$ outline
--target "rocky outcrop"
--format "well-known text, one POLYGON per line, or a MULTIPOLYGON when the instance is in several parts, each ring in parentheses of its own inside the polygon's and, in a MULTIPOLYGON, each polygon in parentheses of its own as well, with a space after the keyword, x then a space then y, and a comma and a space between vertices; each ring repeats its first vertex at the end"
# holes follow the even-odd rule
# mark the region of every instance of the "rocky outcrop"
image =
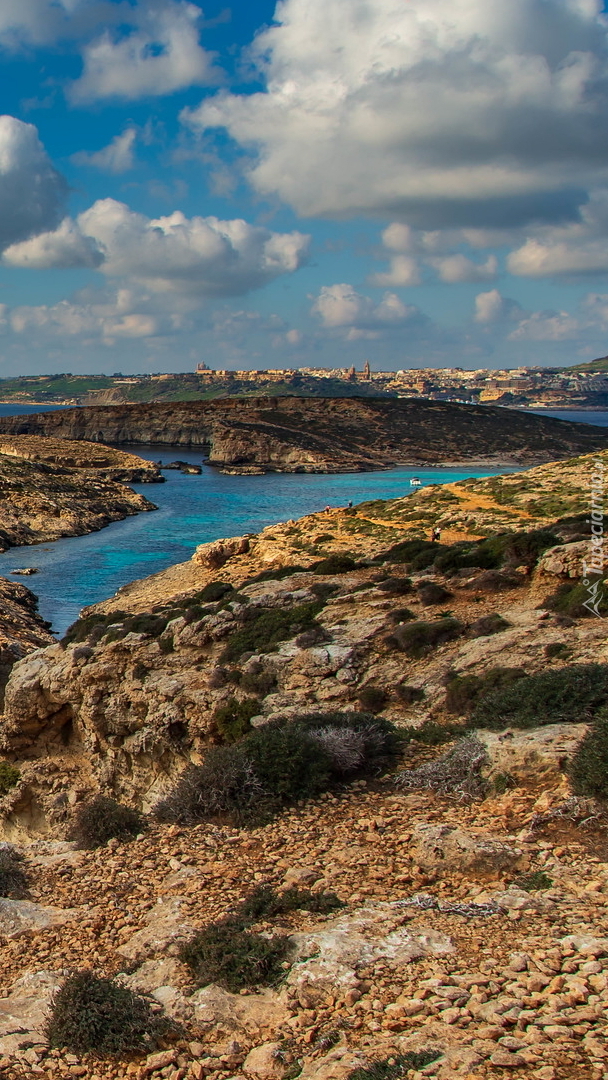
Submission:
POLYGON ((400 464, 450 464, 485 460, 516 464, 550 461, 607 447, 608 437, 604 429, 515 411, 434 401, 342 398, 260 398, 87 407, 42 414, 0 418, 0 433, 27 434, 117 444, 158 444, 200 447, 208 456, 208 463, 233 472, 265 471, 330 473, 388 468, 400 464))

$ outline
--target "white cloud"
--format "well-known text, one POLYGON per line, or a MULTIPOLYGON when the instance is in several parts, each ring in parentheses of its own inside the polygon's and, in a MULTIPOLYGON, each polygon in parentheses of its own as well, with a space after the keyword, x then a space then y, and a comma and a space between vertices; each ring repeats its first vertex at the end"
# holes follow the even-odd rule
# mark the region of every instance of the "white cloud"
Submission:
POLYGON ((136 100, 142 97, 169 94, 189 86, 217 83, 217 74, 213 66, 213 55, 199 45, 198 24, 202 17, 201 8, 184 0, 169 0, 162 2, 142 4, 132 11, 129 22, 134 27, 124 36, 113 35, 109 30, 83 49, 83 75, 68 88, 68 95, 72 102, 81 103, 110 98, 136 100))
POLYGON ((320 0, 282 0, 275 13, 276 23, 258 35, 252 55, 266 84, 265 91, 241 95, 222 92, 182 118, 197 131, 221 126, 254 156, 249 175, 254 188, 266 195, 278 195, 302 214, 341 217, 363 214, 388 215, 433 229, 453 225, 502 227, 537 220, 555 221, 573 216, 591 183, 608 179, 608 49, 601 0, 320 0))
POLYGON ((128 128, 121 134, 116 136, 107 146, 96 152, 89 153, 82 151, 73 154, 71 160, 76 164, 95 168, 114 174, 120 174, 133 168, 134 162, 134 145, 138 132, 133 128, 128 128))
POLYGON ((55 231, 43 233, 30 239, 11 246, 4 253, 3 260, 5 264, 22 268, 39 269, 57 268, 61 269, 78 267, 97 268, 103 261, 104 255, 93 238, 83 235, 77 225, 70 218, 66 218, 55 231))
POLYGON ((601 274, 608 272, 608 191, 600 190, 591 193, 590 199, 581 209, 580 220, 563 226, 539 227, 530 234, 522 245, 510 254, 507 261, 508 270, 516 275, 536 278, 601 274))
POLYGON ((386 292, 380 304, 375 304, 371 298, 359 293, 349 284, 343 283, 322 287, 311 308, 311 312, 320 319, 323 326, 329 329, 349 329, 351 341, 359 336, 367 336, 366 331, 374 333, 378 330, 401 325, 419 313, 416 307, 405 305, 394 293, 386 292))
POLYGON ((420 270, 416 259, 408 255, 394 255, 390 261, 389 271, 376 273, 370 276, 369 283, 378 287, 395 286, 413 286, 421 283, 420 270))
POLYGON ((79 216, 76 223, 65 221, 55 233, 41 235, 25 243, 13 245, 5 254, 4 261, 11 265, 45 267, 83 265, 83 252, 88 252, 108 277, 129 278, 156 292, 171 292, 201 296, 220 296, 239 295, 260 287, 279 276, 297 270, 306 260, 309 237, 299 232, 279 233, 237 219, 222 221, 214 217, 188 219, 180 212, 156 219, 150 219, 111 198, 99 201, 79 216), (70 249, 74 254, 74 262, 68 263, 70 249))
POLYGON ((484 264, 477 264, 462 254, 453 254, 447 256, 431 259, 430 263, 436 270, 440 279, 446 283, 478 282, 491 279, 496 277, 498 265, 496 257, 491 254, 484 264))
POLYGON ((496 288, 485 293, 479 293, 475 299, 475 308, 474 321, 483 324, 487 324, 516 319, 524 315, 523 310, 516 301, 503 297, 496 288))
POLYGON ((535 312, 529 317, 522 320, 515 330, 509 336, 509 340, 554 341, 559 341, 578 338, 583 327, 579 320, 564 311, 558 313, 550 312, 535 312))
POLYGON ((26 335, 35 341, 37 337, 67 339, 86 336, 92 340, 100 339, 108 345, 117 339, 132 339, 152 337, 160 329, 160 318, 148 312, 133 310, 139 304, 145 307, 145 301, 122 289, 112 295, 94 302, 73 302, 65 300, 54 305, 22 306, 14 308, 7 317, 10 327, 16 335, 26 335))
POLYGON ((0 116, 0 249, 16 241, 22 240, 44 229, 53 228, 61 216, 61 210, 67 191, 66 182, 54 168, 40 142, 36 128, 11 116, 0 116))

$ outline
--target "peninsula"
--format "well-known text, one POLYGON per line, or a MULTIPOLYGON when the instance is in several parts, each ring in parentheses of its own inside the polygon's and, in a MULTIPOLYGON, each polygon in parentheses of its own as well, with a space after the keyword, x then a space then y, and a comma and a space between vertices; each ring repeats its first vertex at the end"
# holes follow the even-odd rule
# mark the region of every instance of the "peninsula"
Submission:
POLYGON ((259 397, 243 399, 82 407, 53 412, 0 418, 0 435, 17 434, 128 445, 162 444, 198 447, 212 465, 233 473, 272 472, 335 473, 385 469, 401 465, 453 465, 478 462, 511 465, 534 465, 608 447, 607 429, 495 407, 409 399, 259 397))

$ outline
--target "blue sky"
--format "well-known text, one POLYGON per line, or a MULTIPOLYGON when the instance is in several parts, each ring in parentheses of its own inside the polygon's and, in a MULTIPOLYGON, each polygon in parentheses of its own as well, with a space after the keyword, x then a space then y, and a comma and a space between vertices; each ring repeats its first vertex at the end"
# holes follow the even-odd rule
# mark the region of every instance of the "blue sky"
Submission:
POLYGON ((1 0, 0 33, 4 98, 0 127, 0 376, 42 372, 185 371, 202 361, 219 368, 361 365, 367 357, 376 369, 431 366, 491 367, 574 363, 608 353, 608 22, 599 0, 292 0, 202 4, 181 0, 1 0))

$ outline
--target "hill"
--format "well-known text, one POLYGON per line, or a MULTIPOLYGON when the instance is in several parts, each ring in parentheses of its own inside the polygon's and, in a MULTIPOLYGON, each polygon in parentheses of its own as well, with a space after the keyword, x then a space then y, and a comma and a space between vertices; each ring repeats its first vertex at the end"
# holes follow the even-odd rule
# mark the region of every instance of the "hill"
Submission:
POLYGON ((499 408, 412 399, 261 397, 246 399, 220 399, 210 402, 187 402, 85 407, 41 414, 0 418, 0 434, 26 434, 116 444, 155 444, 195 446, 208 456, 208 463, 231 472, 308 472, 325 473, 375 470, 401 465, 436 465, 479 462, 533 464, 560 459, 608 446, 608 432, 602 428, 499 408))

